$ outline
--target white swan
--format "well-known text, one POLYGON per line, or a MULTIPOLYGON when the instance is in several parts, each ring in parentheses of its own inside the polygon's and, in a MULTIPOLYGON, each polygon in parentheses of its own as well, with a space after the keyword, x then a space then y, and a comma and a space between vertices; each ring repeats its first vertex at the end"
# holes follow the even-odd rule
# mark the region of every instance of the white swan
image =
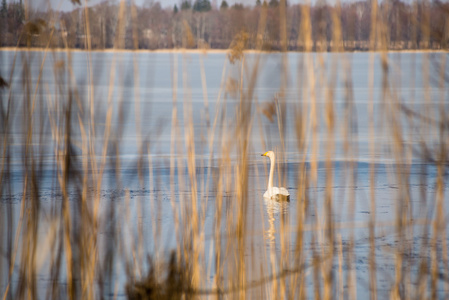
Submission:
POLYGON ((266 156, 270 158, 270 170, 267 190, 264 194, 263 197, 267 199, 269 199, 281 201, 289 201, 290 199, 290 195, 287 189, 283 187, 277 188, 279 187, 273 187, 273 179, 275 163, 275 155, 273 151, 269 151, 263 154, 262 155, 262 156, 266 156))

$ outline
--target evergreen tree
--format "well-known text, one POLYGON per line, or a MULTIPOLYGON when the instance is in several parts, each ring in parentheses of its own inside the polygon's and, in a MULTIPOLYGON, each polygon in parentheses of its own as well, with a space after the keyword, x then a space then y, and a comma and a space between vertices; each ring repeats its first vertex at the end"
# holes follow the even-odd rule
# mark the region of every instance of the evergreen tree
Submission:
POLYGON ((0 11, 2 17, 6 17, 7 15, 7 5, 6 0, 2 0, 2 3, 0 11))
POLYGON ((270 0, 269 5, 271 7, 275 7, 279 6, 279 1, 277 0, 270 0))
POLYGON ((181 10, 187 10, 191 9, 191 3, 188 1, 183 1, 181 5, 181 10))
POLYGON ((211 9, 211 4, 209 0, 196 0, 193 7, 193 10, 199 12, 203 12, 210 11, 211 9))
POLYGON ((228 2, 227 4, 226 0, 223 0, 220 7, 220 10, 227 9, 228 7, 228 2))
POLYGON ((22 23, 25 19, 25 8, 23 4, 23 2, 24 1, 20 0, 19 11, 19 13, 18 18, 20 23, 22 23))
POLYGON ((256 1, 256 6, 261 6, 261 1, 259 0, 256 1))
POLYGON ((173 11, 175 15, 176 14, 178 13, 178 8, 176 4, 175 3, 173 11))

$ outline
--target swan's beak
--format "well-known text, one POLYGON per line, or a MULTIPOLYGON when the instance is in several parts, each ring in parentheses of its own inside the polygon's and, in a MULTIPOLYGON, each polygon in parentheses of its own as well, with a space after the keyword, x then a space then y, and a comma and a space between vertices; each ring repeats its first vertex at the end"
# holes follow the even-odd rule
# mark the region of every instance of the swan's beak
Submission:
POLYGON ((267 152, 263 153, 265 154, 261 154, 261 156, 266 156, 267 152))

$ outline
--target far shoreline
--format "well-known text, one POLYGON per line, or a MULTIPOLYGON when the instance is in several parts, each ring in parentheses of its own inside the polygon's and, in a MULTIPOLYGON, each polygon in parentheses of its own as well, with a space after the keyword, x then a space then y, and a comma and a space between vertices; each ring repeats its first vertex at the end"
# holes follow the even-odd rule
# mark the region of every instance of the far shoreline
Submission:
MULTIPOLYGON (((136 50, 130 49, 115 49, 111 48, 107 49, 91 49, 91 50, 75 48, 47 48, 33 47, 29 48, 25 47, 0 47, 0 51, 5 52, 42 52, 46 51, 51 52, 83 52, 106 53, 170 53, 193 54, 225 54, 229 53, 230 49, 189 49, 185 48, 163 49, 157 49, 153 50, 145 49, 140 49, 136 50)), ((449 49, 446 50, 442 49, 405 49, 403 50, 387 50, 386 53, 449 53, 449 49)), ((366 50, 368 51, 358 50, 353 51, 323 52, 313 51, 309 52, 303 51, 287 51, 284 53, 380 53, 384 52, 380 50, 376 51, 366 50)), ((244 53, 253 54, 253 53, 272 54, 279 54, 284 52, 276 50, 277 51, 268 51, 249 49, 244 51, 244 53)))

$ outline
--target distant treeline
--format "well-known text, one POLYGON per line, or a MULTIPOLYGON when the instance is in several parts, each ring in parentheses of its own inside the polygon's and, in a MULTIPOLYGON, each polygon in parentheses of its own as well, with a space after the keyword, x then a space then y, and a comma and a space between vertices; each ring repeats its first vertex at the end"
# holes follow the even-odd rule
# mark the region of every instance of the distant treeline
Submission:
MULTIPOLYGON (((199 48, 228 49, 234 37, 240 33, 245 33, 247 49, 277 50, 286 49, 296 51, 306 50, 305 39, 301 31, 308 30, 313 46, 306 48, 318 51, 324 51, 332 49, 336 34, 340 37, 340 49, 349 50, 366 50, 375 47, 369 40, 378 40, 382 37, 382 44, 389 49, 447 49, 449 40, 449 3, 438 1, 418 1, 409 3, 398 0, 389 0, 376 3, 370 1, 344 2, 339 5, 332 5, 317 1, 314 5, 291 4, 277 0, 264 1, 256 0, 253 6, 245 6, 241 4, 228 5, 226 1, 211 1, 207 0, 181 1, 173 7, 163 8, 159 2, 148 0, 144 6, 133 5, 134 1, 107 1, 88 8, 81 6, 70 12, 42 11, 25 11, 22 1, 8 4, 2 0, 0 11, 0 46, 61 47, 99 49, 117 48, 140 49, 199 48)), ((75 4, 81 1, 70 0, 75 4)))

